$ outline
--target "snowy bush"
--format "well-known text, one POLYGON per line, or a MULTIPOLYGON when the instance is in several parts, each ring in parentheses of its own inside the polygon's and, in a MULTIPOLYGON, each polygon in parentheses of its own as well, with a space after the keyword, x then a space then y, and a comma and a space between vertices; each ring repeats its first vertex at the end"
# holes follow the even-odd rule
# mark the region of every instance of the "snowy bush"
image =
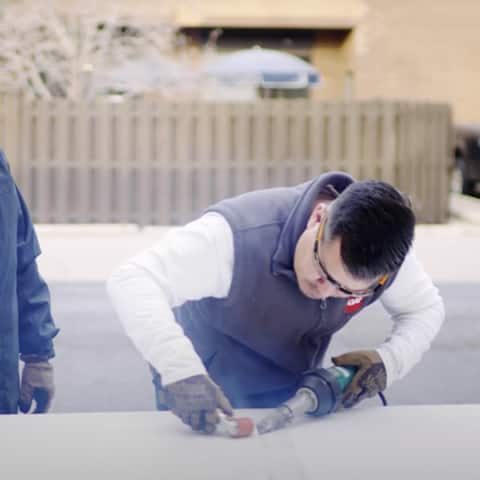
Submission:
POLYGON ((82 2, 82 6, 61 11, 46 2, 32 2, 22 1, 3 6, 0 12, 0 40, 2 47, 0 54, 0 91, 22 90, 27 96, 49 98, 58 96, 75 99, 88 99, 100 94, 115 93, 138 93, 144 91, 180 88, 183 79, 188 84, 194 75, 178 59, 185 59, 187 47, 185 40, 177 31, 167 12, 163 17, 157 17, 148 25, 143 18, 117 13, 114 5, 100 10, 95 3, 82 2))

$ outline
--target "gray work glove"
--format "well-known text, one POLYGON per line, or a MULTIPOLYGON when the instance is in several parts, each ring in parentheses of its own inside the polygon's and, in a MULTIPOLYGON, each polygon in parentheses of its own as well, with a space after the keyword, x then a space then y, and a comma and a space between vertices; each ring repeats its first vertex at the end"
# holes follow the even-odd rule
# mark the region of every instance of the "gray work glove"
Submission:
POLYGON ((383 391, 386 387, 387 382, 385 365, 377 351, 373 350, 367 351, 354 351, 332 358, 333 363, 338 366, 353 366, 358 368, 351 382, 345 391, 342 398, 342 406, 349 409, 361 401, 368 397, 372 397, 383 391))
POLYGON ((176 415, 186 424, 190 426, 193 430, 208 433, 214 432, 217 424, 220 420, 217 410, 217 408, 229 416, 233 415, 233 410, 229 401, 225 396, 220 388, 207 375, 196 375, 180 381, 167 385, 163 387, 163 397, 162 402, 176 415))
POLYGON ((35 401, 36 407, 33 413, 46 413, 50 408, 55 391, 54 382, 53 366, 47 361, 29 361, 27 360, 23 369, 21 380, 20 393, 18 406, 22 413, 28 413, 31 408, 33 399, 35 401))

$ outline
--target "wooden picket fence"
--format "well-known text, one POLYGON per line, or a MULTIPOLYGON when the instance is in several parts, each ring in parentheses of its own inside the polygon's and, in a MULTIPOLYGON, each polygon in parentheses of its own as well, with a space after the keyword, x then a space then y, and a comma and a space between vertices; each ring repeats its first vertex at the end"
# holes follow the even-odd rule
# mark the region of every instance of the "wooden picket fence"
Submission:
POLYGON ((210 204, 220 199, 255 189, 300 183, 326 171, 343 170, 359 179, 374 178, 390 182, 412 197, 420 222, 443 222, 447 219, 449 174, 451 163, 451 114, 448 105, 407 102, 379 101, 325 103, 305 100, 274 100, 251 103, 175 103, 153 98, 120 102, 101 100, 90 103, 60 99, 31 101, 15 94, 2 94, 0 98, 0 145, 6 153, 14 175, 37 223, 98 223, 181 224, 193 218, 210 204))

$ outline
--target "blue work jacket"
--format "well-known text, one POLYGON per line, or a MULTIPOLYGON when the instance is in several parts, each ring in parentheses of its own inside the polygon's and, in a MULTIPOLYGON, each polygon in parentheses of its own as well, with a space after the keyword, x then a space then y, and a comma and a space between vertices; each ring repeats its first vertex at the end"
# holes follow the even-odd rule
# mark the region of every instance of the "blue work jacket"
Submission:
POLYGON ((54 356, 53 339, 58 332, 51 315, 49 291, 47 285, 38 272, 36 258, 40 253, 40 248, 27 207, 12 177, 4 154, 0 150, 0 414, 12 414, 17 413, 19 390, 19 377, 18 368, 20 355, 35 356, 42 360, 46 360, 54 356))

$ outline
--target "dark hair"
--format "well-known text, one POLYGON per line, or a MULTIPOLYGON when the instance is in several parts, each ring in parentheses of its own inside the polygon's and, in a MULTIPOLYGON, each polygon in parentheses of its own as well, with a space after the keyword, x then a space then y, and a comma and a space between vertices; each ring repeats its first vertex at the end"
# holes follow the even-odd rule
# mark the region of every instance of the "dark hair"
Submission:
POLYGON ((355 182, 348 186, 329 207, 325 235, 326 240, 331 240, 338 237, 341 239, 341 257, 344 264, 349 273, 356 278, 368 280, 397 270, 403 262, 413 242, 415 219, 409 200, 392 186, 382 181, 370 180, 355 182))

